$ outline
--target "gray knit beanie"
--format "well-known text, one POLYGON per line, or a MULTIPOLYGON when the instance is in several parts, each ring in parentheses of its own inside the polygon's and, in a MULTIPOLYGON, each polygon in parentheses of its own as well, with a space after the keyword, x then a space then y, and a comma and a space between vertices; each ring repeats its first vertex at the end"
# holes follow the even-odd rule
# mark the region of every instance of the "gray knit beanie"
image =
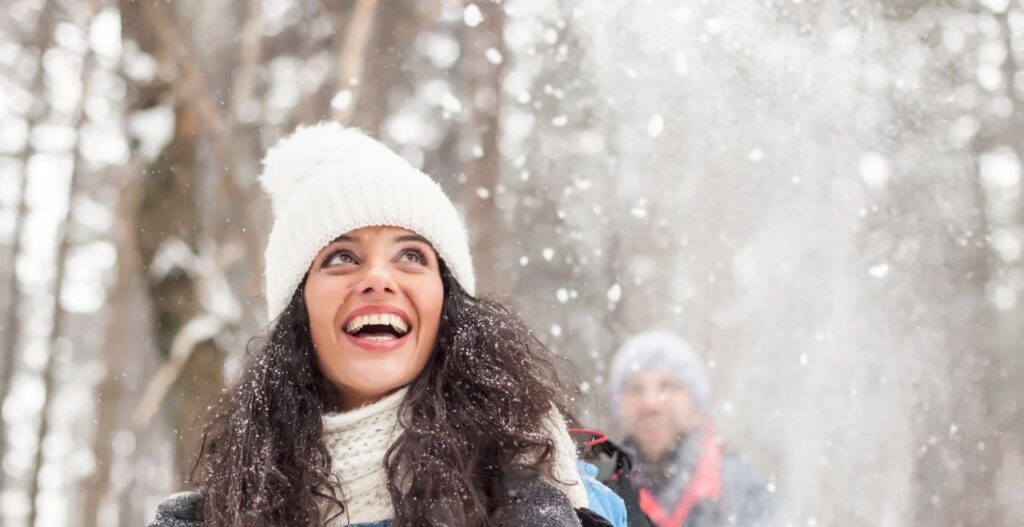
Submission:
POLYGON ((710 395, 710 386, 708 374, 701 360, 684 340, 673 333, 659 330, 642 333, 627 339, 620 348, 612 362, 610 377, 613 407, 618 412, 623 386, 630 375, 638 371, 648 369, 657 369, 671 373, 677 377, 690 394, 698 408, 703 412, 708 407, 710 395))

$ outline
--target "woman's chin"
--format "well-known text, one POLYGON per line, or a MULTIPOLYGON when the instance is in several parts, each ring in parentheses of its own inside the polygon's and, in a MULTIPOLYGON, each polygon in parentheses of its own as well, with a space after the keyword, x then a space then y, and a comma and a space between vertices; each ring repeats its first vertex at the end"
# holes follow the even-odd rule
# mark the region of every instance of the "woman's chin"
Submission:
POLYGON ((375 353, 364 360, 352 361, 338 368, 339 374, 331 377, 336 379, 335 383, 343 393, 358 394, 356 399, 373 401, 382 398, 411 383, 416 376, 417 369, 415 368, 411 357, 403 353, 375 353))

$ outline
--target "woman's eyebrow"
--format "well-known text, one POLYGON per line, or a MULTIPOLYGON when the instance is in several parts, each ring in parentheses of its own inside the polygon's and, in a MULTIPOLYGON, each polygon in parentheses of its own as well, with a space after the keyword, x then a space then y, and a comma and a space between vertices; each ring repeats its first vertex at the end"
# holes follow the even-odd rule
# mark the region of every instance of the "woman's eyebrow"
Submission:
POLYGON ((410 241, 423 243, 431 247, 430 241, 419 235, 412 234, 410 235, 402 235, 396 238, 394 242, 408 242, 410 241))
POLYGON ((325 255, 328 254, 330 246, 336 243, 341 242, 356 242, 356 239, 350 236, 344 234, 339 236, 330 242, 328 244, 317 257, 318 260, 325 255))

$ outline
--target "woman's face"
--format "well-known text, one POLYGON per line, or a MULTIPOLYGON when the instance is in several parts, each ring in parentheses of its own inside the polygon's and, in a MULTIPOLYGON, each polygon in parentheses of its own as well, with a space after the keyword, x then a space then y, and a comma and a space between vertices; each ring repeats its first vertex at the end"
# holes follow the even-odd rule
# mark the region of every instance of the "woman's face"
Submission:
POLYGON ((435 345, 443 301, 443 288, 436 253, 425 239, 408 230, 392 227, 368 227, 346 233, 322 249, 314 259, 307 278, 304 293, 315 351, 320 368, 338 390, 337 409, 348 410, 376 400, 410 383, 423 369, 435 345))

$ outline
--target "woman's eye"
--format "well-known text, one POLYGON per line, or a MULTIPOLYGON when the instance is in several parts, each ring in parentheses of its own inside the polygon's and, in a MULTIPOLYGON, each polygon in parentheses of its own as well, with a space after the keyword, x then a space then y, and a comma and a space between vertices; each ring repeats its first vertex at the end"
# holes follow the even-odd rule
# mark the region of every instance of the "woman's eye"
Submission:
POLYGON ((341 264, 355 263, 355 260, 352 254, 346 251, 340 251, 330 255, 325 259, 324 266, 343 265, 341 264))
POLYGON ((401 256, 402 260, 411 262, 416 263, 422 265, 426 265, 427 261, 423 253, 418 250, 414 249, 409 249, 404 251, 401 256))

